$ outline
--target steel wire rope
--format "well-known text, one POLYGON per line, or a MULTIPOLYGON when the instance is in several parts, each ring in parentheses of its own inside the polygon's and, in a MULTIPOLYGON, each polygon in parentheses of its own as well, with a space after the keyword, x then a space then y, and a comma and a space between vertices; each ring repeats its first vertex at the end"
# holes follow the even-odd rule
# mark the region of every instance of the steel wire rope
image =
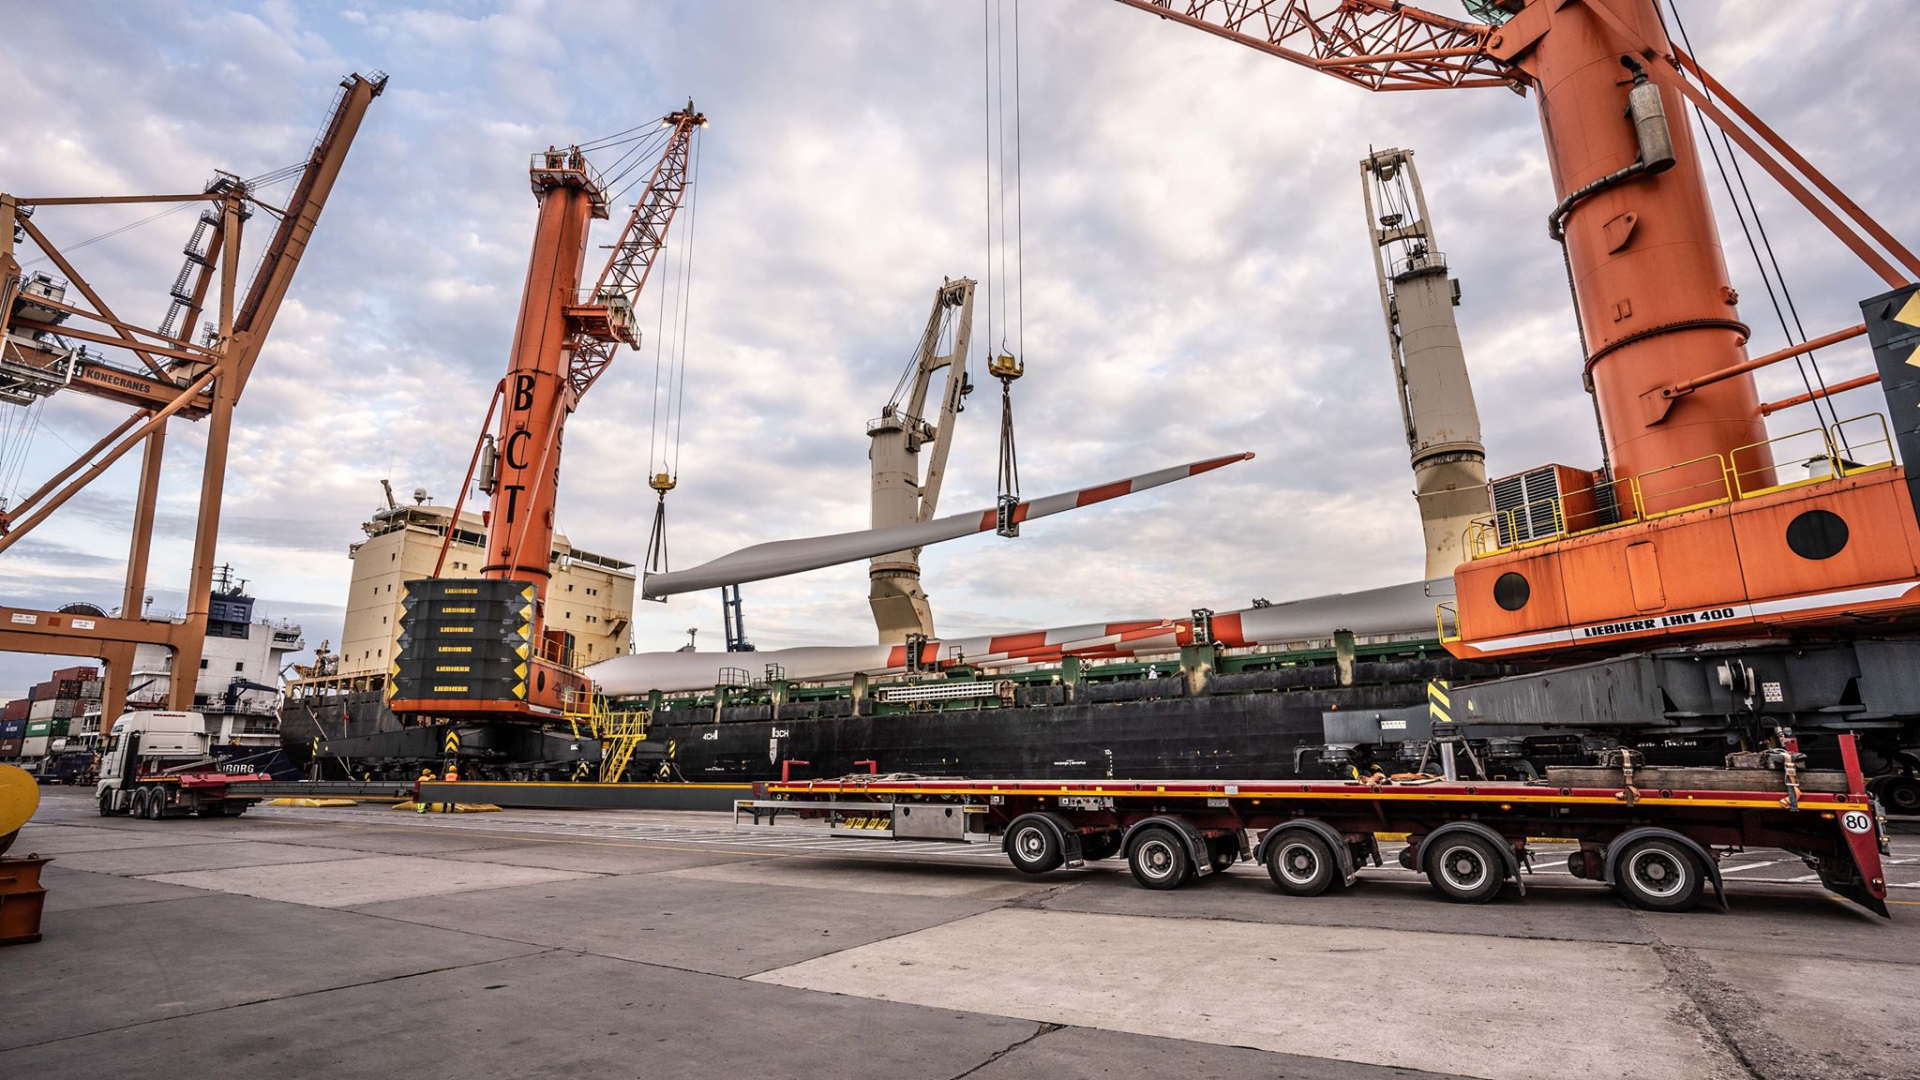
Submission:
POLYGON ((999 107, 995 125, 999 155, 997 178, 1000 208, 999 226, 1001 287, 1000 337, 1001 351, 1006 352, 1005 341, 1007 330, 1007 286, 1006 194, 1005 190, 1006 164, 1005 142, 1006 128, 1004 34, 1001 0, 994 0, 994 44, 998 60, 995 87, 999 95, 999 107))
POLYGON ((609 200, 616 203, 623 201, 626 195, 636 185, 650 177, 651 173, 639 173, 641 166, 657 157, 669 135, 656 133, 656 137, 637 144, 626 154, 616 161, 616 167, 631 154, 633 159, 604 183, 609 189, 630 175, 634 177, 609 200))
POLYGON ((691 290, 693 278, 695 230, 697 223, 698 176, 702 141, 696 128, 691 140, 689 174, 686 184, 688 222, 682 260, 684 279, 680 309, 681 325, 678 343, 679 366, 678 397, 672 411, 674 439, 672 473, 677 482, 682 432, 684 424, 684 400, 687 377, 686 358, 690 335, 691 290))
POLYGON ((1015 186, 1016 219, 1015 224, 1015 342, 1023 363, 1026 356, 1024 345, 1024 278, 1023 257, 1024 253, 1023 232, 1024 201, 1022 179, 1023 158, 1020 135, 1021 106, 1020 63, 1020 42, 1018 12, 1018 0, 1013 1, 1014 78, 1015 186))
POLYGON ((987 332, 983 339, 983 346, 991 349, 994 319, 993 300, 994 291, 993 272, 993 132, 991 0, 982 0, 983 24, 983 114, 985 135, 984 176, 986 257, 986 312, 987 332))
MULTIPOLYGON (((202 199, 186 202, 181 202, 143 218, 105 231, 66 247, 62 250, 70 253, 151 223, 193 207, 202 199)), ((303 171, 308 163, 304 160, 295 164, 282 167, 242 181, 250 189, 263 186, 271 186, 303 171)), ((22 268, 50 261, 50 256, 43 253, 21 263, 22 268)))
MULTIPOLYGON (((1746 183, 1730 136, 1722 130, 1720 137, 1741 185, 1737 194, 1713 134, 1715 128, 1709 124, 1701 108, 1695 104, 1694 109, 1752 256, 1788 346, 1804 343, 1807 339, 1782 271, 1766 234, 1759 210, 1746 183), (1798 343, 1773 286, 1776 276, 1799 333, 1798 343), (1754 227, 1759 230, 1767 255, 1767 261, 1762 260, 1760 247, 1754 240, 1754 227), (1753 228, 1748 227, 1747 216, 1749 212, 1754 216, 1753 228), (1772 262, 1772 275, 1768 270, 1768 261, 1772 262)), ((1817 361, 1817 351, 1811 351, 1794 359, 1818 421, 1823 425, 1830 419, 1843 447, 1848 449, 1844 434, 1839 432, 1839 418, 1817 361), (1821 418, 1821 402, 1825 400, 1828 418, 1821 418), (1814 386, 1817 381, 1820 393, 1815 393, 1814 386)), ((1699 59, 1674 0, 1667 1, 1687 53, 1699 59)), ((1711 102, 1712 92, 1703 85, 1702 92, 1711 102)))

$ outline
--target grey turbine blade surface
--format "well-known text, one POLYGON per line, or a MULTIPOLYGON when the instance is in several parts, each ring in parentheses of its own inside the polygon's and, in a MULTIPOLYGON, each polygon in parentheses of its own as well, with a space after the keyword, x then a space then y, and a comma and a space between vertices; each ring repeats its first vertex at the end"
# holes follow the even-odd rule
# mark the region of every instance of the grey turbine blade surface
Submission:
MULTIPOLYGON (((929 521, 878 529, 778 541, 751 546, 688 569, 646 576, 642 589, 643 597, 654 598, 784 576, 948 541, 997 528, 997 509, 990 508, 929 521)), ((1214 458, 1164 469, 1117 481, 1020 503, 1013 513, 1016 523, 1033 520, 1156 487, 1254 457, 1251 452, 1214 458)))

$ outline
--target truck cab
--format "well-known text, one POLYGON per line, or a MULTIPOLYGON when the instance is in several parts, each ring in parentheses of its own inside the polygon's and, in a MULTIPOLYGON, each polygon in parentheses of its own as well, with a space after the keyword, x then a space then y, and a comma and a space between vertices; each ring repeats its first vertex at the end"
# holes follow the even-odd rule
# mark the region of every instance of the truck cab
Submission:
POLYGON ((178 711, 138 711, 126 713, 112 725, 103 743, 96 790, 101 816, 124 812, 140 818, 156 819, 197 811, 204 816, 236 816, 258 798, 236 789, 236 782, 269 779, 264 774, 228 776, 212 753, 212 738, 201 713, 178 711))

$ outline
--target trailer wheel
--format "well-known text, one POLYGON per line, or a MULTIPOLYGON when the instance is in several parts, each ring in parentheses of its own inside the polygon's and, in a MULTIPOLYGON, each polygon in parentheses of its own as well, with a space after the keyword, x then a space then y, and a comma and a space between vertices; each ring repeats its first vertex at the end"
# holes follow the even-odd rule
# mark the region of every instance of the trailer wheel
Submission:
POLYGON ((1479 836, 1464 832, 1444 835, 1426 856, 1426 874, 1432 886, 1448 900, 1460 903, 1484 903, 1500 891, 1505 877, 1504 861, 1488 842, 1479 836))
POLYGON ((1103 832, 1088 834, 1082 838, 1082 859, 1089 862, 1107 859, 1119 853, 1124 834, 1116 829, 1103 832))
POLYGON ((1064 858, 1061 842, 1052 825, 1043 818, 1031 814, 1015 821, 1006 833, 1005 848, 1012 864, 1022 872, 1036 875, 1046 873, 1062 865, 1064 858))
POLYGON ((1183 841, 1170 830, 1156 826, 1141 830, 1134 840, 1128 853, 1129 867, 1136 881, 1143 887, 1154 890, 1167 890, 1179 887, 1187 881, 1193 868, 1183 841))
POLYGON ((1658 837, 1651 837, 1634 842, 1618 859, 1614 873, 1614 889, 1628 902, 1643 910, 1673 912, 1688 910, 1697 904, 1704 887, 1704 874, 1695 856, 1680 844, 1658 837))
POLYGON ((102 790, 98 796, 99 815, 103 817, 112 816, 112 790, 102 790))
POLYGON ((1305 829, 1293 829, 1284 834, 1283 838, 1268 845, 1266 860, 1269 876, 1280 890, 1290 895, 1306 897, 1318 896, 1332 888, 1339 874, 1334 855, 1322 839, 1305 829))

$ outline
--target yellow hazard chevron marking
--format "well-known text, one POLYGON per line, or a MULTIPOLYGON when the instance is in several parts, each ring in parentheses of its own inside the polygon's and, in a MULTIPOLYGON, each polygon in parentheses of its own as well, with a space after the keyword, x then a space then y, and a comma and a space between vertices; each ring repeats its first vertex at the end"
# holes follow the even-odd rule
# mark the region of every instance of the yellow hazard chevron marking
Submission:
POLYGON ((1452 723, 1450 700, 1450 682, 1446 680, 1430 680, 1428 688, 1430 719, 1433 723, 1452 723))
POLYGON ((530 644, 524 642, 515 648, 515 654, 523 661, 529 657, 530 653, 530 644))
POLYGON ((514 670, 515 675, 519 680, 524 681, 528 671, 528 667, 527 663, 523 661, 522 663, 518 664, 514 670))
POLYGON ((1920 327, 1920 290, 1912 294, 1899 312, 1893 316, 1894 320, 1911 326, 1920 327))
POLYGON ((460 746, 460 736, 457 730, 449 730, 446 735, 444 741, 444 752, 448 754, 453 754, 458 753, 460 746))

